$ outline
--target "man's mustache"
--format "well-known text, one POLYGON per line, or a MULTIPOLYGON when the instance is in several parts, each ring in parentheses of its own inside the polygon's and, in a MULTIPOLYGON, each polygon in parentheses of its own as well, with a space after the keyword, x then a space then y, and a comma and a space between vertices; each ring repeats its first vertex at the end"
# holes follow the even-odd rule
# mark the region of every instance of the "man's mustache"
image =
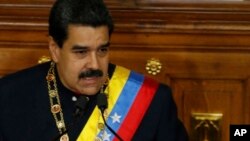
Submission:
POLYGON ((89 77, 102 77, 103 76, 103 72, 100 70, 95 70, 91 69, 80 73, 79 75, 79 79, 89 77))

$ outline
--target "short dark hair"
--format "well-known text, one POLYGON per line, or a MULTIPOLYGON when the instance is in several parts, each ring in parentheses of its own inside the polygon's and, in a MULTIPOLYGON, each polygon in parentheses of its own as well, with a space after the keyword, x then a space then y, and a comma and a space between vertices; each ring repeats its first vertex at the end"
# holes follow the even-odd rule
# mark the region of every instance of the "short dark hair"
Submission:
POLYGON ((112 18, 110 14, 108 9, 102 0, 57 0, 52 7, 50 12, 49 21, 49 35, 53 37, 53 38, 60 48, 61 47, 62 47, 64 42, 68 37, 68 26, 73 24, 74 25, 83 25, 95 27, 102 26, 104 25, 108 27, 110 36, 113 31, 114 26, 113 23, 112 18))

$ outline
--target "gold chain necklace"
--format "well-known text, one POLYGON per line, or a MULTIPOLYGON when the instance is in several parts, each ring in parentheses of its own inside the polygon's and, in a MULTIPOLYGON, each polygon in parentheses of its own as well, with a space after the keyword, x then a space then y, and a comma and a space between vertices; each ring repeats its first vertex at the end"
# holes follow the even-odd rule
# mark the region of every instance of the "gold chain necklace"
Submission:
MULTIPOLYGON (((48 86, 48 90, 49 98, 50 102, 51 112, 52 113, 56 123, 56 125, 60 134, 61 134, 67 131, 63 116, 60 100, 58 93, 56 80, 55 71, 55 63, 52 61, 48 72, 46 78, 48 86)), ((103 122, 103 121, 98 120, 98 129, 102 131, 104 130, 105 126, 103 122)), ((67 133, 66 133, 60 137, 60 141, 69 141, 69 137, 67 133)), ((104 85, 108 86, 109 82, 109 77, 107 74, 107 79, 104 85)), ((104 113, 104 117, 107 118, 108 115, 107 108, 104 113)), ((104 90, 102 85, 101 91, 103 94, 104 90)), ((108 99, 108 94, 106 94, 107 96, 108 99)))
MULTIPOLYGON (((52 61, 50 65, 50 67, 47 75, 46 78, 48 86, 48 90, 49 98, 50 102, 51 112, 52 113, 56 123, 56 125, 60 134, 66 132, 66 127, 63 116, 60 100, 58 93, 56 80, 55 73, 55 63, 52 61)), ((60 141, 69 141, 69 138, 67 133, 66 133, 60 137, 60 141)))

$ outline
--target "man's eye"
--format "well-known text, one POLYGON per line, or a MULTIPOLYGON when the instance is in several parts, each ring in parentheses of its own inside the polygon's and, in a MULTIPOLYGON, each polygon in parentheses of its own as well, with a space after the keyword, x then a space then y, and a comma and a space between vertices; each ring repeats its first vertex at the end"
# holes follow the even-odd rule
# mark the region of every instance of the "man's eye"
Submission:
POLYGON ((100 51, 103 52, 107 52, 108 50, 108 48, 104 47, 106 48, 101 48, 100 51))
POLYGON ((107 47, 103 47, 102 49, 101 47, 98 51, 98 54, 101 56, 105 56, 108 52, 108 48, 107 47))
POLYGON ((85 57, 88 53, 88 51, 86 50, 74 50, 73 53, 73 55, 74 53, 77 58, 81 58, 85 57))

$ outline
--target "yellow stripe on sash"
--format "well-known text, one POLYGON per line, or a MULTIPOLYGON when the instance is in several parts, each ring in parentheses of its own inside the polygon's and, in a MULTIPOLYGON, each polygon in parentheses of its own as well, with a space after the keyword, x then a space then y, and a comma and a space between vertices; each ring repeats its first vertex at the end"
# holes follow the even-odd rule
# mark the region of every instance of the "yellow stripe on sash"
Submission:
MULTIPOLYGON (((130 72, 131 71, 127 69, 119 66, 116 66, 115 70, 111 79, 110 80, 108 85, 104 92, 108 94, 108 113, 110 113, 116 102, 122 90, 128 79, 130 72)), ((102 116, 101 118, 100 112, 97 106, 96 106, 93 111, 91 115, 83 129, 80 134, 77 140, 78 141, 94 141, 95 138, 100 131, 98 129, 98 122, 100 122, 100 120, 103 124, 102 116)))

